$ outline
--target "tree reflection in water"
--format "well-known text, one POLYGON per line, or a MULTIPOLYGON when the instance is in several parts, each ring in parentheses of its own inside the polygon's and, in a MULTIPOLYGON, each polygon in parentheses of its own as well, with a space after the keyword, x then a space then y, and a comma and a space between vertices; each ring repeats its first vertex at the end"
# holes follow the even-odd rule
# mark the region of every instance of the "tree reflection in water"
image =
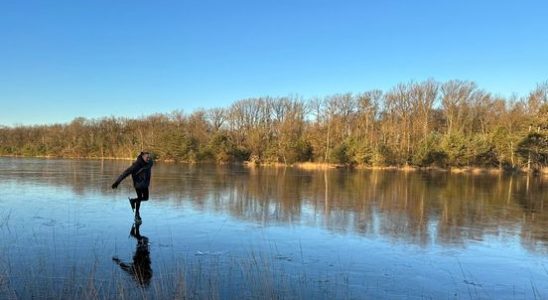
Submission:
MULTIPOLYGON (((151 200, 178 207, 184 202, 190 202, 194 209, 227 213, 242 220, 264 224, 299 224, 323 228, 338 232, 352 232, 359 235, 377 235, 421 245, 436 243, 445 244, 462 244, 468 241, 484 239, 486 235, 497 235, 504 233, 519 237, 524 248, 537 252, 548 252, 548 212, 543 203, 548 198, 547 177, 534 177, 525 175, 481 174, 452 174, 448 172, 417 172, 350 170, 339 169, 315 171, 308 171, 289 168, 249 168, 238 166, 188 165, 157 163, 152 184, 155 197, 151 200)), ((0 173, 0 179, 6 180, 42 182, 46 185, 68 185, 75 194, 94 193, 112 195, 107 185, 125 162, 109 161, 92 161, 15 159, 1 161, 8 168, 18 171, 0 173)))

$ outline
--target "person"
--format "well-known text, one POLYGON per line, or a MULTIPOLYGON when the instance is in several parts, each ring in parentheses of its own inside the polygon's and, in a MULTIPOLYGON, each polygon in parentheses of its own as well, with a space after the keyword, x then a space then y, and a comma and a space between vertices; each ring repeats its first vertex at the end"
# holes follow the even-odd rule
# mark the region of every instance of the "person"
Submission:
POLYGON ((142 222, 140 215, 140 210, 141 202, 149 200, 149 188, 151 176, 151 169, 153 165, 153 161, 149 152, 141 152, 131 166, 124 171, 116 180, 112 185, 113 190, 117 188, 121 181, 131 174, 134 187, 138 198, 128 198, 129 202, 132 209, 135 213, 135 222, 142 222))
POLYGON ((130 231, 130 235, 137 240, 136 249, 134 254, 132 263, 128 263, 124 262, 116 256, 111 259, 124 271, 131 275, 135 281, 144 287, 149 287, 153 273, 151 266, 151 263, 149 247, 149 239, 145 236, 141 236, 139 228, 141 224, 137 223, 132 226, 130 231))

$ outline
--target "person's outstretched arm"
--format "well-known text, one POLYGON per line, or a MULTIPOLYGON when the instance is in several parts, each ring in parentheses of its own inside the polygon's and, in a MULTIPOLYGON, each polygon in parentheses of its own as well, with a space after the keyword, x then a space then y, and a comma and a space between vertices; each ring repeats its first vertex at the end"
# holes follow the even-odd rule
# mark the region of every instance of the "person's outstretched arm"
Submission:
POLYGON ((112 188, 114 189, 118 188, 117 187, 120 183, 122 181, 134 171, 137 166, 137 163, 135 162, 120 175, 116 181, 112 184, 112 188))

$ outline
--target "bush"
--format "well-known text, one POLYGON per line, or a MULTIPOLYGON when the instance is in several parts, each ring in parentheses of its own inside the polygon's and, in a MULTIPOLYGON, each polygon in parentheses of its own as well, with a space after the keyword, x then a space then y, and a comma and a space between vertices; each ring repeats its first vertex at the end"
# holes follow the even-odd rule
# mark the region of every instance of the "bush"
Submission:
POLYGON ((462 134, 453 134, 444 136, 441 140, 441 151, 445 154, 447 159, 447 163, 452 166, 459 166, 457 167, 468 165, 469 161, 468 153, 467 141, 462 134))
POLYGON ((500 165, 497 153, 494 145, 484 136, 476 135, 473 139, 470 147, 469 148, 470 153, 469 154, 471 160, 471 164, 476 166, 485 167, 494 167, 500 165))
POLYGON ((375 166, 393 166, 397 164, 397 160, 394 153, 391 150, 387 145, 381 144, 375 148, 372 159, 372 165, 375 166))
POLYGON ((416 150, 412 156, 412 164, 421 167, 425 167, 434 165, 440 167, 445 167, 447 163, 447 154, 439 148, 441 138, 439 134, 435 133, 431 133, 424 139, 420 143, 416 150))
POLYGON ((355 140, 349 140, 348 145, 347 153, 349 160, 349 162, 355 164, 372 165, 374 155, 374 151, 372 147, 366 142, 362 142, 355 140))
POLYGON ((331 152, 330 158, 331 162, 336 163, 346 164, 346 163, 350 162, 350 160, 348 154, 348 146, 344 143, 341 144, 336 146, 331 152))
POLYGON ((536 169, 540 169, 548 165, 548 135, 543 133, 529 133, 526 137, 521 140, 517 146, 517 154, 521 157, 527 162, 530 158, 531 166, 536 169))

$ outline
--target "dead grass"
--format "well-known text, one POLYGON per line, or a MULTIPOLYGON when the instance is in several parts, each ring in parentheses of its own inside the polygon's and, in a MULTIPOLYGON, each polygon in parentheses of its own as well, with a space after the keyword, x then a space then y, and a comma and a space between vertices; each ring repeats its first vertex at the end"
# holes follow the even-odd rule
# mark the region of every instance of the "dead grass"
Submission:
POLYGON ((305 163, 297 163, 293 165, 295 167, 300 169, 309 170, 319 170, 332 169, 342 167, 341 165, 326 163, 325 163, 303 162, 305 163))
POLYGON ((282 272, 273 272, 273 266, 277 262, 270 254, 253 252, 241 257, 224 258, 215 256, 185 257, 172 258, 177 261, 176 267, 153 264, 153 279, 149 286, 142 286, 129 275, 115 267, 110 275, 106 276, 97 273, 98 261, 88 267, 78 263, 66 274, 55 274, 52 270, 39 268, 28 271, 18 270, 14 275, 7 272, 0 272, 0 299, 223 299, 227 298, 242 299, 282 299, 291 298, 301 290, 306 290, 312 282, 293 282, 289 274, 282 272), (9 280, 12 276, 18 279, 16 284, 9 280))

